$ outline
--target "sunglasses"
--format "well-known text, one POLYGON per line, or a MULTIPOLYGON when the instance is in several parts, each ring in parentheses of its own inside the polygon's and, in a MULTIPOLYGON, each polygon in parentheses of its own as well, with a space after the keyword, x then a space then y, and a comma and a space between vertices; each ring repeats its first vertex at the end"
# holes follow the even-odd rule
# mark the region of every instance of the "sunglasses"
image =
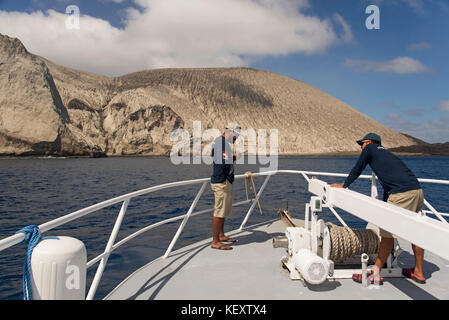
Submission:
POLYGON ((242 128, 238 127, 235 129, 226 128, 226 130, 230 130, 233 134, 234 137, 237 138, 239 137, 241 129, 242 128))
POLYGON ((366 140, 362 141, 362 143, 361 147, 362 149, 364 145, 365 147, 365 144, 369 143, 369 140, 366 140))

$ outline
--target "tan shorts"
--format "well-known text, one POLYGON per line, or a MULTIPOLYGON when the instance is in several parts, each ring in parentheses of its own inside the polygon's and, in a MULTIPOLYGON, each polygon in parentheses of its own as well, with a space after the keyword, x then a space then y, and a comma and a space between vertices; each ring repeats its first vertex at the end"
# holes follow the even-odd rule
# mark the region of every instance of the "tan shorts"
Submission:
MULTIPOLYGON (((420 212, 423 208, 424 197, 422 189, 413 190, 389 195, 388 201, 387 202, 408 210, 416 212, 420 212)), ((383 237, 393 238, 394 235, 387 231, 380 228, 380 236, 383 237)))
POLYGON ((224 218, 230 216, 232 209, 233 194, 232 185, 227 179, 224 183, 211 183, 211 187, 214 193, 215 198, 214 215, 215 217, 224 218))

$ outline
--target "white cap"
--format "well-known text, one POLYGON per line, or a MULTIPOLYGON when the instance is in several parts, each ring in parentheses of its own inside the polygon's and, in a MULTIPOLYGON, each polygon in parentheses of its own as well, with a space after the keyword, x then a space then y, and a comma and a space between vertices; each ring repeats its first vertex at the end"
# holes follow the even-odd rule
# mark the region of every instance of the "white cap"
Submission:
POLYGON ((224 129, 231 131, 236 138, 238 138, 240 134, 241 130, 241 127, 236 123, 231 123, 224 129))

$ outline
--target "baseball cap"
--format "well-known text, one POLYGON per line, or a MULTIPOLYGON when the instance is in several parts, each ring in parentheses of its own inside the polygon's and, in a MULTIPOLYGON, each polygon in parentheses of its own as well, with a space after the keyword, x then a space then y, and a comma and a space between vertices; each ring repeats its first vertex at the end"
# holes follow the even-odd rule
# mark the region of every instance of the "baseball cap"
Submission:
POLYGON ((356 141, 359 145, 363 145, 363 141, 367 140, 371 140, 378 143, 379 144, 381 144, 381 137, 375 133, 368 133, 361 139, 356 141))
POLYGON ((229 130, 232 131, 233 135, 237 138, 239 137, 241 131, 241 127, 239 126, 229 126, 225 128, 227 129, 225 130, 229 130))

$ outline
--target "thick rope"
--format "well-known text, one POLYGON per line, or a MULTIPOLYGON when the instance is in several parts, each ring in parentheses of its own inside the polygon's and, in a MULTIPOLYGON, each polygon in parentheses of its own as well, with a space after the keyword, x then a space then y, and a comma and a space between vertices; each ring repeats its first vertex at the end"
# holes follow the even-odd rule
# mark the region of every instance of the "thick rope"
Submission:
POLYGON ((377 234, 373 230, 367 229, 354 229, 347 227, 340 227, 328 222, 327 226, 330 232, 331 246, 330 259, 334 261, 339 261, 343 259, 351 257, 355 255, 364 253, 369 254, 373 254, 378 252, 379 244, 379 239, 377 234))
POLYGON ((23 290, 24 300, 32 300, 31 279, 30 280, 31 270, 31 257, 33 250, 38 243, 41 237, 41 233, 39 227, 36 225, 32 225, 25 227, 15 233, 25 233, 25 238, 21 243, 28 243, 28 247, 23 269, 23 290))
POLYGON ((254 181, 252 175, 253 174, 249 171, 247 172, 245 172, 245 183, 246 199, 249 200, 249 189, 252 189, 259 208, 260 213, 262 216, 262 210, 256 190, 254 181))

